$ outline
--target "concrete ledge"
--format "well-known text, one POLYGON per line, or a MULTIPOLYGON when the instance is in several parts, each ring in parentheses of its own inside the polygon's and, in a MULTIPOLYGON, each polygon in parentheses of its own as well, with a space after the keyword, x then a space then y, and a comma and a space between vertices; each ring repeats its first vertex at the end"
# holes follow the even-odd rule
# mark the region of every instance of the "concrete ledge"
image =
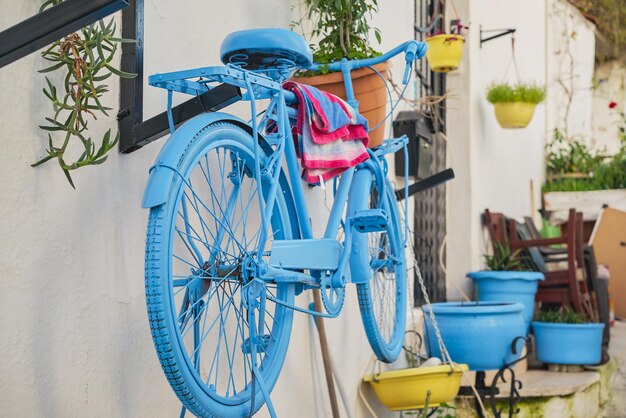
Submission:
MULTIPOLYGON (((615 362, 611 361, 606 365, 598 367, 593 370, 580 372, 559 372, 540 370, 529 370, 519 376, 523 386, 520 392, 521 399, 517 406, 521 411, 515 418, 588 418, 604 416, 602 410, 610 397, 609 390, 611 377, 616 369, 615 362)), ((457 408, 456 418, 477 418, 473 397, 457 397, 455 404, 457 408)), ((497 403, 499 408, 504 407, 506 403, 503 398, 509 395, 510 383, 499 384, 500 393, 497 403)), ((493 378, 488 376, 488 382, 493 378)), ((507 372, 506 379, 510 377, 507 372)))
MULTIPOLYGON (((541 370, 529 370, 521 380, 523 385, 519 393, 522 398, 537 397, 566 396, 582 391, 594 384, 600 382, 600 373, 593 371, 588 371, 576 373, 557 372, 553 372, 541 370)), ((498 385, 501 394, 497 397, 508 397, 510 393, 510 385, 506 383, 502 383, 498 385)))

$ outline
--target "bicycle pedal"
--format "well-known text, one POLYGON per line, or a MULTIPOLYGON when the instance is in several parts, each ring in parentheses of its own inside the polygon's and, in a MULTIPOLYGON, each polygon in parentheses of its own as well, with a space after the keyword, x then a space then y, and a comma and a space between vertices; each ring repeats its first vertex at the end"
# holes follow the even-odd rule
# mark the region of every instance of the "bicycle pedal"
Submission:
MULTIPOLYGON (((258 341, 255 344, 255 350, 257 354, 262 353, 264 354, 271 339, 271 335, 266 334, 260 337, 257 337, 258 341)), ((251 349, 251 342, 250 338, 246 338, 241 346, 243 354, 250 354, 252 350, 251 349)))
POLYGON ((386 230, 388 223, 388 217, 386 212, 382 209, 367 209, 365 210, 356 211, 353 217, 353 225, 357 232, 365 233, 372 232, 380 232, 386 230))

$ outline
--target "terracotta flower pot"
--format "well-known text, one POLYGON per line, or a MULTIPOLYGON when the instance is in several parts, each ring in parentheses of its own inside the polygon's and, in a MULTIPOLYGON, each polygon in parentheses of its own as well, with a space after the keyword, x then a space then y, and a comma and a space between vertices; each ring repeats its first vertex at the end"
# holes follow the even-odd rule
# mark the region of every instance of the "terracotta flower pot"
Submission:
POLYGON ((500 102, 494 104, 496 118, 501 127, 506 129, 525 128, 530 122, 534 114, 536 104, 525 102, 500 102))
POLYGON ((427 60, 431 67, 432 71, 437 72, 449 72, 455 70, 459 67, 463 51, 463 46, 465 41, 463 37, 459 35, 449 34, 441 34, 427 38, 428 49, 426 53, 427 60))
MULTIPOLYGON (((362 68, 351 72, 353 86, 355 99, 359 102, 359 111, 361 115, 367 119, 370 129, 379 124, 385 117, 387 113, 387 91, 384 80, 375 72, 368 68, 362 68)), ((332 72, 334 73, 323 74, 310 77, 299 77, 293 78, 293 81, 313 86, 319 89, 340 97, 346 99, 345 88, 341 72, 332 72)), ((380 145, 383 141, 385 133, 385 123, 382 123, 379 127, 369 133, 370 140, 369 145, 370 148, 380 145)), ((377 70, 386 79, 389 64, 385 62, 372 67, 377 70)))

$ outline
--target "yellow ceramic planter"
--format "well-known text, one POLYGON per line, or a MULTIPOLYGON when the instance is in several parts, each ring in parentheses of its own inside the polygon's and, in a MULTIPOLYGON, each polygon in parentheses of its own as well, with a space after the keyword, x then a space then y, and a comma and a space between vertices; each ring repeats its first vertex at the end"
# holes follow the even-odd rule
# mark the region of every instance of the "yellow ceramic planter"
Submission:
POLYGON ((449 72, 458 68, 462 57, 463 47, 465 41, 463 37, 459 35, 449 34, 442 34, 427 38, 428 49, 425 55, 433 72, 449 72))
POLYGON ((438 365, 440 366, 424 367, 387 371, 379 374, 365 376, 364 381, 371 384, 380 401, 391 410, 404 410, 424 408, 428 392, 430 391, 429 406, 436 406, 443 402, 451 402, 457 395, 460 388, 462 372, 468 370, 468 365, 455 365, 452 374, 450 365, 438 365))
POLYGON ((525 128, 529 123, 534 115, 535 105, 534 103, 522 102, 500 102, 494 104, 496 118, 501 127, 506 129, 525 128))

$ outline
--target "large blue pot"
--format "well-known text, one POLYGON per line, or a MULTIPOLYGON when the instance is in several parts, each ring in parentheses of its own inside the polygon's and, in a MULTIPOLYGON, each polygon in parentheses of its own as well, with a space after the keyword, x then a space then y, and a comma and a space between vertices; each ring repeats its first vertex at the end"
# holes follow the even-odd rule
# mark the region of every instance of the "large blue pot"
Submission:
POLYGON ((476 298, 480 301, 495 301, 518 302, 524 305, 524 319, 526 323, 526 334, 528 334, 529 328, 534 314, 535 298, 538 288, 538 282, 545 279, 544 275, 540 272, 526 271, 495 271, 486 270, 466 274, 474 281, 477 287, 477 293, 476 298))
POLYGON ((514 339, 519 336, 525 336, 526 328, 522 314, 524 307, 521 303, 493 302, 457 302, 437 303, 423 306, 424 316, 424 336, 429 355, 442 358, 433 326, 429 315, 431 306, 438 325, 445 345, 453 361, 467 364, 471 370, 496 370, 508 363, 519 358, 522 350, 523 341, 519 341, 516 354, 512 354, 511 346, 514 339))
POLYGON ((605 324, 601 323, 575 324, 532 322, 532 326, 535 337, 536 357, 539 361, 552 364, 563 364, 592 365, 600 363, 603 331, 605 324))

